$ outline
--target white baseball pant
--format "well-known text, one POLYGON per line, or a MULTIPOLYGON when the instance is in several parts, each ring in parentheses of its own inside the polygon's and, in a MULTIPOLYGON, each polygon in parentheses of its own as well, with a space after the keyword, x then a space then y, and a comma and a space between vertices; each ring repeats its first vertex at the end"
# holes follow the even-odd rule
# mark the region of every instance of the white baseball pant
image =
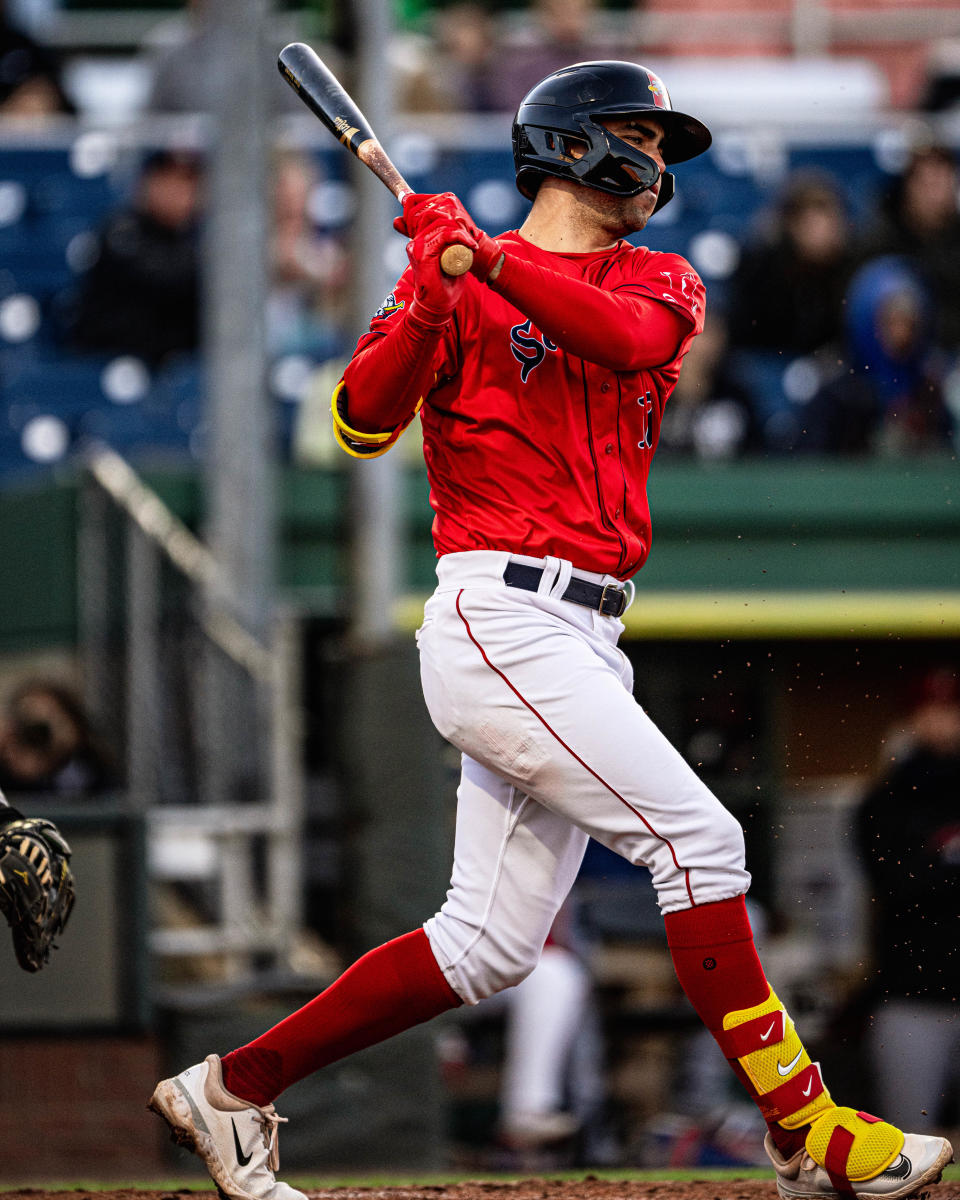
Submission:
MULTIPOLYGON (((618 645, 622 621, 559 598, 569 581, 573 565, 560 559, 532 559, 503 552, 477 551, 444 555, 438 562, 438 587, 427 604, 418 639, 424 697, 435 727, 463 753, 451 885, 440 911, 423 926, 450 986, 470 1005, 525 978, 536 965, 553 919, 575 880, 590 836, 651 873, 663 913, 738 896, 749 888, 742 829, 632 698, 633 669, 618 645), (510 559, 545 567, 539 593, 506 587, 502 575, 510 559)), ((612 577, 577 571, 577 575, 602 584, 618 582, 612 577)))

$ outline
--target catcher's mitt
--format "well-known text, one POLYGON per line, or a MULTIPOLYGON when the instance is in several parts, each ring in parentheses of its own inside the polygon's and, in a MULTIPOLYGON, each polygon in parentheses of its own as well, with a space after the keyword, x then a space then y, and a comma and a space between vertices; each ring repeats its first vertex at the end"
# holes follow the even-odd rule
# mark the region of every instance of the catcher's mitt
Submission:
POLYGON ((20 965, 25 971, 36 972, 43 966, 55 944, 53 940, 64 928, 75 901, 75 883, 69 864, 71 849, 55 825, 46 819, 22 818, 0 827, 0 911, 12 929, 15 954, 20 965))

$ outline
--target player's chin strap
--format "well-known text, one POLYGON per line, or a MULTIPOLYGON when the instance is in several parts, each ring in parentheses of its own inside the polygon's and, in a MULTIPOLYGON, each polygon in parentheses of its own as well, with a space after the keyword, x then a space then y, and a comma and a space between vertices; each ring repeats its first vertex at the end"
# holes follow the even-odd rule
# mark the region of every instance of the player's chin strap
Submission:
POLYGON ((675 176, 670 172, 662 172, 660 179, 660 187, 652 216, 656 213, 675 196, 675 176))

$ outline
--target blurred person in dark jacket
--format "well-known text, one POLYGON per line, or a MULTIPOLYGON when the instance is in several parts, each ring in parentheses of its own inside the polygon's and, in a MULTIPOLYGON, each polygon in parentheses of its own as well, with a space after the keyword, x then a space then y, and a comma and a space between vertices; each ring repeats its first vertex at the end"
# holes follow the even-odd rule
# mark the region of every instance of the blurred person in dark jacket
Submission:
POLYGON ((960 170, 954 153, 947 147, 932 143, 917 147, 912 153, 902 174, 896 178, 879 203, 877 210, 860 243, 859 252, 863 259, 892 254, 907 258, 921 277, 933 300, 937 336, 946 348, 955 352, 960 350, 960 288, 956 285, 960 275, 960 210, 957 203, 960 190, 960 170))
POLYGON ((481 5, 467 0, 437 11, 434 16, 433 37, 423 53, 406 73, 399 87, 400 107, 403 111, 460 113, 497 111, 503 107, 500 91, 498 30, 495 17, 481 5))
POLYGON ((912 454, 951 449, 953 419, 945 401, 943 382, 950 362, 933 337, 933 306, 925 289, 908 262, 893 255, 866 264, 855 274, 846 297, 846 338, 829 376, 804 411, 800 448, 819 452, 857 454, 861 453, 912 454))
POLYGON ((729 337, 733 347, 774 351, 788 356, 810 354, 838 339, 841 331, 844 294, 855 262, 850 246, 849 225, 841 195, 833 180, 821 173, 800 172, 790 180, 769 226, 755 242, 746 247, 733 281, 729 307, 729 337))
POLYGON ((863 867, 871 889, 872 930, 871 957, 873 1008, 870 1059, 874 1066, 879 1101, 894 1119, 910 1120, 926 1131, 944 1123, 943 1103, 960 1062, 960 1019, 957 1004, 960 988, 960 802, 960 672, 948 665, 929 672, 922 682, 920 700, 909 718, 901 745, 894 744, 888 768, 863 799, 856 816, 856 835, 863 867))
POLYGON ((202 164, 195 153, 166 149, 151 154, 143 166, 132 203, 110 216, 98 237, 99 254, 81 284, 71 325, 70 339, 75 349, 135 355, 156 366, 173 353, 196 351, 200 338, 199 255, 198 236, 202 191, 202 164))
POLYGON ((59 114, 71 114, 76 110, 62 87, 60 60, 51 50, 37 42, 11 20, 6 10, 5 0, 0 0, 0 117, 42 117, 59 114))

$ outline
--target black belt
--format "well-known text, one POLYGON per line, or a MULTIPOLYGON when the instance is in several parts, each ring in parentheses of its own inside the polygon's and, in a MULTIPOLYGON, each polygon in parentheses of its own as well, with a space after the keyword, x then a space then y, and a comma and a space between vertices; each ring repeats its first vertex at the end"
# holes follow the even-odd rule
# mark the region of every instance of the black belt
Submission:
MULTIPOLYGON (((605 616, 620 617, 627 608, 626 590, 612 584, 602 585, 572 576, 561 599, 596 610, 605 616)), ((537 592, 544 572, 543 568, 511 561, 504 570, 503 579, 507 586, 537 592)))

